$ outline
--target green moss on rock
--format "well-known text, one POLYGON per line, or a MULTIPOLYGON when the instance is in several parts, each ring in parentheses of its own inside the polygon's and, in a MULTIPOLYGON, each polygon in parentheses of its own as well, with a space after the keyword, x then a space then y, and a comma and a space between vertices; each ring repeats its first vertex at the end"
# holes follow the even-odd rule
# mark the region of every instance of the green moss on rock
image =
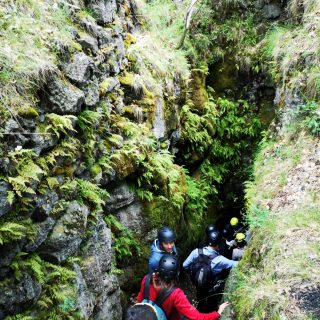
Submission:
POLYGON ((18 109, 18 115, 24 117, 35 118, 39 116, 39 115, 35 108, 31 106, 24 106, 18 109))
POLYGON ((125 72, 124 76, 119 76, 119 80, 122 85, 128 86, 132 86, 134 82, 134 75, 130 73, 126 72, 125 72))
POLYGON ((126 39, 124 41, 125 47, 128 48, 131 44, 135 44, 137 42, 137 38, 130 33, 127 33, 126 39))
POLYGON ((102 169, 100 165, 98 164, 94 164, 94 165, 90 167, 90 172, 91 176, 95 177, 96 176, 102 172, 102 169))

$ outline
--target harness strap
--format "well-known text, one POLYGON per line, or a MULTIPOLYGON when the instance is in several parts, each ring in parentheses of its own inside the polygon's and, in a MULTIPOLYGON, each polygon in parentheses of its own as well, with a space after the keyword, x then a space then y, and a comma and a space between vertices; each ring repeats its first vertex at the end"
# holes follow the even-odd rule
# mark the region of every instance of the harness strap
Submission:
POLYGON ((147 274, 144 285, 144 299, 148 301, 152 305, 156 304, 158 306, 161 308, 161 306, 166 299, 175 291, 176 287, 172 287, 164 292, 164 293, 160 299, 157 299, 160 297, 157 297, 155 302, 149 299, 150 279, 151 281, 152 273, 148 273, 150 274, 147 274))
MULTIPOLYGON (((210 258, 210 260, 212 260, 221 254, 219 254, 219 253, 215 251, 215 252, 210 255, 206 255, 210 258)), ((198 248, 198 255, 203 254, 205 255, 203 252, 203 249, 202 248, 198 248)))
POLYGON ((158 306, 162 307, 161 306, 166 299, 174 292, 176 288, 174 287, 169 288, 171 289, 166 290, 162 296, 161 298, 157 297, 155 302, 158 306))
POLYGON ((150 282, 152 275, 152 273, 149 273, 146 277, 144 285, 144 299, 149 300, 149 294, 150 282))
POLYGON ((217 252, 212 253, 214 254, 209 255, 210 260, 212 260, 218 256, 221 255, 217 252))

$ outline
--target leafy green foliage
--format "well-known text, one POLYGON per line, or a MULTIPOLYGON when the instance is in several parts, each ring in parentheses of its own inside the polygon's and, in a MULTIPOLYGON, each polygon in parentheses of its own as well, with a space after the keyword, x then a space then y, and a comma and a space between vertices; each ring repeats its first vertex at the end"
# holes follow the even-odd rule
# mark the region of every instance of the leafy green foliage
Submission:
POLYGON ((26 234, 27 229, 24 225, 13 222, 4 222, 0 227, 0 243, 1 245, 16 240, 23 238, 26 234))
POLYGON ((195 241, 199 235, 199 230, 202 230, 203 222, 206 213, 208 208, 210 196, 214 191, 207 182, 201 179, 197 179, 186 175, 186 183, 187 187, 186 192, 186 203, 184 209, 185 213, 188 218, 188 221, 193 221, 190 225, 190 238, 195 241))
POLYGON ((138 190, 137 194, 143 198, 151 200, 152 198, 152 193, 162 196, 162 200, 166 201, 178 209, 180 209, 184 202, 184 173, 179 166, 175 165, 173 161, 173 157, 167 150, 162 150, 157 153, 152 153, 141 163, 142 169, 142 174, 138 177, 137 181, 139 188, 143 187, 147 191, 138 190))
POLYGON ((102 211, 102 206, 105 202, 105 199, 109 196, 108 192, 102 189, 97 185, 88 181, 80 179, 76 179, 78 192, 78 196, 80 201, 87 203, 93 208, 91 211, 92 215, 96 215, 95 214, 102 211))
POLYGON ((81 128, 82 132, 86 134, 86 136, 93 136, 94 131, 98 126, 100 121, 102 117, 102 114, 96 111, 92 111, 92 110, 87 109, 83 111, 82 111, 78 117, 77 125, 81 128))
POLYGON ((131 256, 134 254, 141 255, 141 246, 139 241, 135 239, 133 234, 119 222, 115 216, 110 214, 105 217, 105 221, 108 226, 112 231, 114 239, 114 249, 115 247, 117 261, 119 262, 126 258, 131 256))
POLYGON ((235 56, 235 60, 238 61, 238 68, 246 63, 245 61, 253 54, 250 49, 254 47, 257 41, 257 34, 254 22, 254 17, 250 9, 246 10, 245 14, 239 15, 239 11, 241 11, 241 6, 235 1, 231 4, 224 1, 218 1, 213 5, 211 1, 205 0, 199 5, 192 21, 185 46, 193 65, 199 68, 204 64, 211 64, 223 59, 229 55, 235 56), (235 7, 237 10, 230 10, 228 6, 235 7))
POLYGON ((51 132, 59 137, 60 137, 60 133, 68 134, 66 133, 69 131, 74 131, 72 120, 76 119, 76 117, 71 115, 59 115, 52 113, 48 114, 46 114, 46 117, 44 125, 43 123, 40 130, 44 132, 45 133, 51 132))
MULTIPOLYGON (((217 112, 215 104, 210 101, 212 103, 207 103, 204 108, 204 113, 200 114, 193 110, 193 105, 190 100, 188 104, 184 105, 181 111, 181 120, 183 127, 183 139, 189 139, 192 150, 197 150, 198 154, 203 154, 208 148, 212 143, 212 136, 215 130, 215 120, 217 116, 217 112)), ((187 158, 189 155, 187 151, 187 158)))
POLYGON ((307 103, 299 106, 295 112, 298 119, 302 124, 302 126, 307 128, 308 131, 312 134, 316 136, 320 136, 320 108, 318 103, 314 102, 309 102, 307 103))
MULTIPOLYGON (((223 98, 212 99, 209 95, 209 100, 201 112, 193 107, 194 106, 190 103, 182 108, 182 134, 184 146, 183 158, 191 166, 201 159, 200 165, 198 168, 196 178, 187 176, 187 200, 184 209, 186 214, 196 224, 200 225, 202 217, 204 217, 209 204, 213 201, 219 206, 219 189, 227 177, 233 174, 240 164, 244 153, 252 151, 253 143, 259 136, 261 126, 254 106, 250 106, 247 102, 242 100, 234 101, 223 98)), ((238 179, 245 179, 239 176, 238 179)))
POLYGON ((19 280, 20 280, 24 272, 30 273, 35 276, 35 277, 40 284, 43 284, 45 281, 45 275, 43 271, 42 261, 40 257, 36 254, 30 254, 22 252, 19 252, 12 261, 10 265, 11 269, 14 271, 15 277, 19 280))
POLYGON ((13 270, 17 279, 21 278, 23 274, 28 273, 32 275, 42 286, 42 292, 40 297, 32 311, 27 311, 24 313, 11 318, 12 319, 26 319, 30 316, 34 319, 80 319, 80 318, 76 311, 76 294, 74 284, 75 272, 71 270, 68 265, 64 266, 52 264, 43 260, 35 253, 31 254, 20 252, 13 260, 10 266, 13 270), (72 313, 75 317, 71 317, 72 313))
POLYGON ((29 193, 34 194, 35 192, 30 185, 33 181, 40 182, 38 175, 45 174, 45 172, 33 161, 36 156, 32 150, 24 149, 20 150, 9 153, 9 157, 14 164, 18 175, 14 177, 8 177, 8 181, 11 185, 15 193, 20 197, 22 197, 24 193, 29 193))

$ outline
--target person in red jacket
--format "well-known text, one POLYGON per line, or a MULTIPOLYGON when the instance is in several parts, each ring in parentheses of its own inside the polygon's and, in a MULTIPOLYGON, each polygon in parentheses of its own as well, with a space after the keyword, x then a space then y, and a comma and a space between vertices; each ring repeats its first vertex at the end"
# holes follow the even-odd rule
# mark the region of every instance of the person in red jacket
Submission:
MULTIPOLYGON (((169 289, 171 292, 162 302, 160 306, 169 320, 182 320, 181 316, 183 316, 190 320, 212 320, 219 319, 222 312, 229 303, 227 302, 221 304, 217 312, 215 311, 207 314, 199 312, 188 300, 183 291, 179 288, 175 288, 179 271, 179 265, 177 256, 166 254, 160 260, 158 268, 158 272, 151 277, 149 289, 149 299, 154 302, 160 298, 158 297, 164 296, 169 289)), ((145 276, 142 281, 140 291, 137 298, 137 302, 140 304, 145 297, 145 282, 147 278, 150 279, 150 277, 145 276)))

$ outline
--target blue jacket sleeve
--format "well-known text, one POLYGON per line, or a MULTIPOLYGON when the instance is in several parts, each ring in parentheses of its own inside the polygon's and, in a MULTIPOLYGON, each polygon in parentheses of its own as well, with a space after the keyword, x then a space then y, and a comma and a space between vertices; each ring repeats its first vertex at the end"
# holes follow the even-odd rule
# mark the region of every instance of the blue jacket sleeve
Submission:
POLYGON ((148 266, 149 268, 149 273, 152 273, 156 271, 154 270, 158 268, 158 266, 159 262, 161 258, 161 254, 160 254, 156 252, 152 252, 149 258, 148 266))
POLYGON ((228 270, 232 268, 238 264, 238 261, 236 261, 230 260, 221 255, 212 260, 211 265, 212 270, 214 274, 220 273, 223 270, 228 270))
POLYGON ((196 248, 195 251, 194 249, 183 263, 183 267, 184 269, 188 269, 193 262, 194 260, 198 255, 198 251, 196 248))

